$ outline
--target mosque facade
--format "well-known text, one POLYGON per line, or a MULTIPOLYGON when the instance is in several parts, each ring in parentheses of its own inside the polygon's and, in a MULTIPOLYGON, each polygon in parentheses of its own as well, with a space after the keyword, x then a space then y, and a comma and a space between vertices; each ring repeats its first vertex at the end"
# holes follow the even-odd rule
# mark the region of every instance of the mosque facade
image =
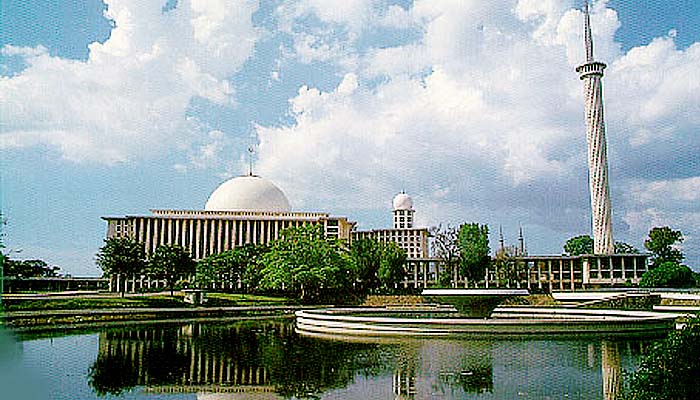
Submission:
POLYGON ((148 215, 107 216, 102 218, 107 222, 107 238, 129 237, 144 244, 147 255, 153 254, 159 245, 181 245, 196 260, 247 244, 266 244, 276 240, 284 229, 309 224, 322 225, 325 237, 349 240, 354 224, 345 217, 340 217, 321 212, 292 212, 288 199, 280 189, 268 180, 251 174, 230 179, 219 186, 211 195, 206 203, 204 210, 167 210, 155 209, 148 215))

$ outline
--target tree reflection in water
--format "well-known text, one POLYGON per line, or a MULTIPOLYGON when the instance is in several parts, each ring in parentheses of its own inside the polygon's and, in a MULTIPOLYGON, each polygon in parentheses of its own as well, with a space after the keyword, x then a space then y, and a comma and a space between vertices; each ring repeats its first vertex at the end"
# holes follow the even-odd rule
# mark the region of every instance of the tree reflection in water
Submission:
POLYGON ((326 390, 345 387, 358 375, 373 376, 389 371, 387 347, 374 344, 351 343, 317 340, 296 336, 289 321, 270 321, 227 325, 211 325, 193 324, 179 327, 161 326, 144 329, 109 331, 100 334, 98 357, 90 369, 89 384, 98 395, 118 395, 124 391, 139 386, 165 391, 212 390, 226 391, 226 387, 239 386, 255 391, 273 391, 285 397, 315 397, 326 390))

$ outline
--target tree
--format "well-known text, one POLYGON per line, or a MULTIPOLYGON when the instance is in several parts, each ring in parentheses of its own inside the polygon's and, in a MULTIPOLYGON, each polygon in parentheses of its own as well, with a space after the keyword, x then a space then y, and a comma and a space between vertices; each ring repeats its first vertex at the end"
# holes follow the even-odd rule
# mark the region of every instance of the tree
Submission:
POLYGON ((650 287, 687 288, 694 287, 696 284, 694 273, 689 267, 672 262, 667 261, 655 268, 649 270, 642 275, 639 283, 640 287, 650 287))
POLYGON ((405 278, 406 274, 405 264, 407 256, 405 250, 401 249, 396 243, 391 242, 387 243, 379 243, 380 255, 380 259, 379 268, 377 272, 378 281, 383 289, 390 292, 405 278))
POLYGON ((564 252, 568 255, 573 256, 585 254, 592 254, 594 250, 594 242, 592 237, 588 235, 580 235, 568 239, 564 245, 564 252))
POLYGON ((683 242, 682 232, 673 230, 667 227, 655 227, 650 230, 649 236, 644 243, 645 248, 652 253, 651 264, 650 268, 655 268, 666 262, 673 262, 680 264, 684 257, 681 251, 673 246, 683 242))
POLYGON ((449 286, 451 282, 456 282, 458 273, 460 249, 458 245, 458 236, 459 232, 458 228, 448 224, 445 226, 439 225, 430 229, 430 235, 433 239, 431 244, 431 248, 434 256, 442 261, 445 267, 438 273, 438 282, 440 286, 449 286))
POLYGON ((360 294, 381 288, 385 291, 391 291, 404 279, 406 272, 405 268, 406 252, 393 242, 386 243, 371 239, 359 239, 352 242, 349 251, 351 276, 350 282, 360 294))
POLYGON ((360 293, 366 293, 379 287, 378 273, 381 262, 381 254, 379 242, 373 239, 362 238, 362 239, 353 240, 349 248, 349 254, 351 262, 351 281, 356 290, 360 293))
POLYGON ((57 266, 49 266, 44 260, 14 260, 7 258, 3 261, 5 262, 4 276, 12 276, 20 278, 41 277, 54 277, 58 276, 58 270, 61 269, 57 266))
POLYGON ((243 289, 248 290, 256 288, 260 280, 259 267, 259 260, 263 253, 267 250, 265 245, 246 244, 221 253, 211 255, 199 261, 196 268, 196 281, 198 286, 205 287, 211 287, 220 283, 222 287, 237 288, 241 285, 243 289))
POLYGON ((617 254, 639 254, 640 252, 638 249, 631 245, 627 243, 619 241, 614 242, 614 253, 617 254))
POLYGON ((296 294, 303 303, 318 298, 321 289, 335 289, 349 286, 350 278, 350 258, 337 239, 325 239, 321 226, 308 224, 298 227, 289 228, 282 231, 279 239, 273 242, 269 250, 261 259, 262 268, 261 272, 262 276, 260 284, 262 288, 276 290, 283 290, 296 294))
POLYGON ((700 316, 696 316, 688 321, 684 328, 679 331, 672 331, 667 338, 656 345, 644 357, 637 371, 632 374, 630 381, 630 387, 629 400, 685 400, 700 399, 700 386, 697 382, 697 378, 700 374, 700 316))
POLYGON ((179 245, 174 244, 168 245, 161 245, 157 247, 154 253, 148 262, 146 272, 156 279, 161 279, 165 280, 172 297, 175 284, 181 278, 195 273, 197 266, 187 251, 179 245))
POLYGON ((488 233, 488 226, 475 223, 469 223, 460 225, 458 236, 458 244, 460 255, 459 261, 461 274, 472 281, 477 281, 484 277, 486 271, 491 261, 489 254, 490 253, 488 233))
POLYGON ((120 280, 127 276, 142 272, 146 264, 146 257, 143 243, 141 243, 129 238, 111 238, 105 240, 105 245, 101 247, 96 257, 96 263, 105 273, 116 277, 117 281, 118 291, 124 296, 125 285, 121 284, 120 280))
POLYGON ((500 284, 510 287, 511 283, 514 283, 518 281, 518 272, 515 257, 518 252, 516 247, 511 246, 507 246, 498 250, 495 255, 494 267, 496 275, 496 278, 500 284))

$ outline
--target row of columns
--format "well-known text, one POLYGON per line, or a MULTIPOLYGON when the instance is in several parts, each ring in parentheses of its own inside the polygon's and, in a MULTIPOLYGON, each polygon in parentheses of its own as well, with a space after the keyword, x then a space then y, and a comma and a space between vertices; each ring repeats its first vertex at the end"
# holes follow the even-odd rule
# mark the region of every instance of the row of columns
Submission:
POLYGON ((265 244, 277 239, 281 230, 291 227, 298 227, 310 221, 298 220, 256 220, 180 218, 138 217, 133 222, 132 235, 136 240, 145 244, 147 254, 153 254, 158 246, 168 244, 177 244, 188 250, 194 259, 202 259, 209 255, 226 251, 245 244, 265 244))

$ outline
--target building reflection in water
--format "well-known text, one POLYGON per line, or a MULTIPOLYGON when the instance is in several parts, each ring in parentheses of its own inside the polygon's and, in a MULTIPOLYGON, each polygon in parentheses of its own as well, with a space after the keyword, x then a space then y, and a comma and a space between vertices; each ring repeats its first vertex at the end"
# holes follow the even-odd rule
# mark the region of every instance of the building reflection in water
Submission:
POLYGON ((90 370, 89 383, 98 395, 115 394, 137 387, 148 393, 196 393, 199 399, 258 399, 315 397, 332 390, 343 390, 348 397, 367 396, 359 385, 352 385, 359 379, 386 383, 384 399, 392 394, 395 399, 461 398, 488 393, 498 396, 511 396, 512 384, 531 390, 530 395, 546 394, 531 392, 543 387, 523 381, 549 382, 554 357, 562 357, 562 352, 570 352, 570 365, 602 378, 602 392, 604 400, 615 400, 621 392, 623 372, 621 353, 640 353, 641 349, 620 348, 631 343, 608 341, 563 345, 559 343, 518 341, 500 342, 465 340, 416 340, 376 341, 363 343, 313 339, 297 335, 290 321, 280 320, 222 325, 193 324, 181 326, 162 326, 129 330, 107 331, 100 334, 98 356, 90 370), (539 364, 549 367, 537 372, 539 364))
POLYGON ((199 393, 247 393, 248 399, 251 393, 276 393, 285 397, 313 395, 331 389, 344 387, 353 381, 356 374, 371 376, 388 372, 385 358, 389 353, 378 350, 379 344, 351 344, 329 341, 317 341, 296 335, 290 322, 283 320, 236 324, 224 326, 195 324, 178 327, 157 327, 146 329, 107 331, 100 334, 98 356, 89 373, 89 383, 98 395, 115 394, 139 386, 150 392, 171 393, 184 392, 199 393))

